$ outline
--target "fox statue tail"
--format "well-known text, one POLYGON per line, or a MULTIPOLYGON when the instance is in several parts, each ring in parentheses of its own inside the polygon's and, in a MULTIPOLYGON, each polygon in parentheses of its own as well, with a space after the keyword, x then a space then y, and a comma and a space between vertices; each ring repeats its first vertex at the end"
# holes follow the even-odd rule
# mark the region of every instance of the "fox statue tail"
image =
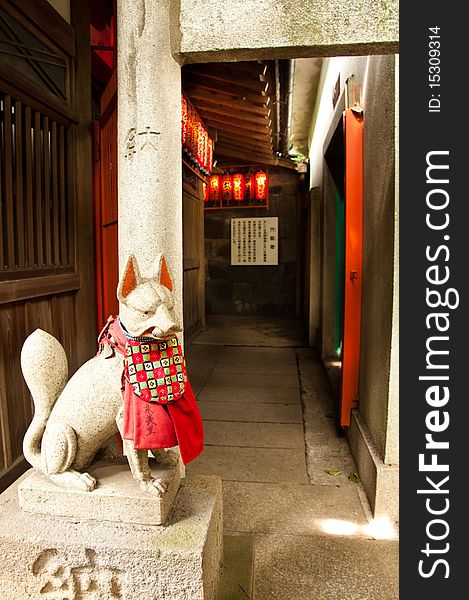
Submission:
POLYGON ((25 341, 21 353, 21 365, 24 378, 32 395, 35 410, 33 419, 25 435, 23 443, 23 451, 25 459, 35 468, 41 470, 41 441, 50 414, 57 399, 67 383, 68 375, 68 364, 65 350, 55 337, 40 329, 36 329, 25 341))

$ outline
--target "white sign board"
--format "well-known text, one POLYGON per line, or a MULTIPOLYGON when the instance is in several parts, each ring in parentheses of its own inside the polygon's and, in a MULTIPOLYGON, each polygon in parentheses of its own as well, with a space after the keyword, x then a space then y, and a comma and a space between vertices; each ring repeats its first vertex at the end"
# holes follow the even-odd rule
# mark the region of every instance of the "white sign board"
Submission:
POLYGON ((259 218, 239 218, 231 219, 231 265, 278 265, 278 217, 263 217, 259 218))

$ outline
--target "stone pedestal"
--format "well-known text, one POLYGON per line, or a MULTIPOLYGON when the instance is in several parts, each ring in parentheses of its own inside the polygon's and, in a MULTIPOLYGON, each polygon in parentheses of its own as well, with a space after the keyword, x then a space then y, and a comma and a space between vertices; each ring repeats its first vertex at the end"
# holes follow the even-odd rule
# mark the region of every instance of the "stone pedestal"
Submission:
MULTIPOLYGON (((215 477, 200 477, 186 480, 182 483, 166 525, 137 524, 28 513, 20 509, 18 501, 18 486, 23 496, 28 488, 37 489, 38 482, 27 474, 0 496, 0 599, 5 600, 19 600, 35 598, 69 600, 109 600, 113 599, 134 600, 215 600, 222 552, 222 496, 221 481, 215 477)), ((132 502, 126 489, 124 496, 129 507, 132 502)), ((99 516, 104 507, 100 507, 94 515, 99 516)), ((151 505, 152 500, 150 496, 146 508, 151 505)), ((58 496, 50 505, 58 503, 58 496)))
POLYGON ((95 490, 88 492, 59 487, 39 472, 31 470, 18 486, 19 505, 23 511, 84 519, 154 525, 164 524, 174 503, 180 484, 180 465, 159 465, 151 460, 152 472, 153 477, 165 479, 168 483, 167 491, 162 497, 152 496, 142 491, 139 486, 131 476, 127 459, 98 462, 86 470, 97 479, 97 486, 95 490))

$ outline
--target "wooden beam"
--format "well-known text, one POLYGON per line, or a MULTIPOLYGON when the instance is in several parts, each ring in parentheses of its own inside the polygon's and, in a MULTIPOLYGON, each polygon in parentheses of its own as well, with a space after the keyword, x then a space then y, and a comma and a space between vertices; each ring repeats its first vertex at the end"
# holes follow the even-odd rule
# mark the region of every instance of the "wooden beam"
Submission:
POLYGON ((270 96, 264 96, 260 93, 256 94, 233 83, 230 84, 221 82, 202 76, 196 76, 189 73, 183 74, 183 83, 184 89, 188 86, 195 86, 199 88, 217 93, 223 93, 234 99, 248 101, 262 105, 270 103, 270 96))
POLYGON ((257 125, 261 127, 270 127, 271 121, 268 117, 264 116, 255 115, 252 113, 241 110, 234 110, 226 107, 213 105, 198 101, 193 102, 193 103, 202 119, 204 115, 212 115, 215 119, 217 114, 222 117, 227 117, 234 118, 240 121, 257 125))
MULTIPOLYGON (((222 157, 231 156, 234 158, 241 158, 244 156, 254 156, 266 158, 267 157, 274 158, 273 152, 265 149, 260 150, 255 148, 238 148, 231 145, 224 146, 222 145, 219 149, 214 155, 217 161, 223 160, 222 157)), ((260 158, 256 159, 260 161, 260 158)))
POLYGON ((233 134, 261 141, 262 142, 269 143, 273 141, 270 135, 238 127, 231 126, 225 123, 212 119, 208 119, 204 121, 208 125, 217 129, 233 134))
POLYGON ((234 156, 234 158, 240 158, 243 156, 253 155, 272 156, 272 151, 266 150, 251 149, 243 148, 244 149, 235 148, 230 145, 225 146, 221 145, 220 148, 220 152, 214 154, 215 158, 219 161, 224 159, 221 157, 228 156, 234 156))
POLYGON ((20 279, 11 279, 0 282, 0 304, 18 302, 50 295, 54 295, 75 292, 80 288, 80 278, 78 274, 72 271, 67 271, 60 274, 55 274, 41 275, 41 270, 37 270, 37 277, 31 277, 20 279))
POLYGON ((276 159, 277 165, 278 166, 292 170, 297 171, 297 165, 290 160, 282 157, 278 157, 280 158, 276 159))
MULTIPOLYGON (((14 5, 29 20, 42 30, 54 43, 59 45, 71 56, 75 56, 75 31, 55 9, 51 5, 47 0, 36 0, 32 2, 29 0, 15 0, 14 5)), ((5 8, 11 13, 11 8, 6 4, 5 8)))
POLYGON ((240 150, 256 150, 263 151, 269 153, 273 153, 273 145, 254 140, 250 140, 237 136, 230 136, 220 133, 218 138, 218 142, 222 145, 227 146, 231 146, 235 147, 240 150))
POLYGON ((247 119, 243 119, 239 113, 232 113, 232 116, 228 116, 204 110, 199 112, 204 122, 209 120, 212 121, 216 120, 217 122, 225 124, 232 127, 236 127, 240 129, 246 130, 265 135, 271 136, 271 131, 268 125, 268 121, 265 120, 260 124, 251 121, 247 119))
POLYGON ((15 251, 14 236, 15 232, 14 219, 14 198, 13 183, 14 179, 13 168, 13 138, 12 115, 12 101, 10 95, 5 95, 4 100, 4 121, 3 125, 4 135, 4 162, 5 168, 4 175, 5 197, 4 201, 6 213, 7 237, 6 247, 7 245, 8 267, 15 268, 15 251))
POLYGON ((257 102, 250 101, 246 99, 236 100, 225 94, 221 94, 214 91, 210 93, 207 89, 201 88, 196 85, 184 85, 184 90, 189 97, 193 102, 198 100, 207 104, 213 104, 235 110, 242 110, 253 114, 270 116, 271 111, 271 107, 267 106, 263 101, 271 96, 256 98, 257 102))
POLYGON ((279 149, 279 137, 277 134, 279 133, 278 128, 279 127, 277 110, 278 106, 275 102, 277 89, 276 83, 275 70, 275 64, 276 63, 272 62, 267 74, 270 79, 271 84, 272 98, 273 102, 272 103, 273 110, 271 115, 272 119, 272 134, 273 136, 275 149, 278 151, 279 149))
POLYGON ((216 153, 217 157, 222 156, 227 156, 239 159, 249 156, 250 158, 245 159, 251 161, 252 157, 256 157, 259 163, 262 159, 272 159, 273 155, 267 152, 261 152, 256 150, 250 151, 237 149, 230 146, 226 146, 218 144, 216 149, 216 153))
MULTIPOLYGON (((222 151, 229 148, 236 152, 245 153, 259 153, 268 155, 273 157, 274 153, 273 148, 244 145, 241 146, 234 143, 224 141, 219 145, 222 149, 222 151)), ((218 147, 214 153, 217 158, 218 155, 218 147)))
POLYGON ((265 61, 239 61, 241 62, 224 63, 224 65, 228 66, 232 69, 242 72, 248 73, 255 76, 257 75, 264 76, 268 68, 268 63, 265 61))
POLYGON ((43 122, 43 145, 42 152, 43 158, 42 173, 43 191, 45 204, 44 221, 45 262, 46 266, 52 266, 51 230, 51 213, 50 209, 51 205, 50 190, 50 156, 49 135, 50 131, 49 124, 49 118, 44 115, 43 122))
POLYGON ((230 148, 223 148, 219 149, 219 155, 229 158, 233 158, 255 164, 263 164, 271 166, 279 166, 296 171, 296 165, 288 160, 271 155, 254 152, 256 153, 240 152, 230 148))
POLYGON ((258 63, 245 62, 243 63, 223 63, 221 64, 207 63, 203 65, 190 65, 186 67, 189 72, 194 70, 221 75, 227 77, 231 80, 244 79, 248 78, 257 82, 266 82, 267 80, 266 75, 267 65, 258 63))
POLYGON ((221 67, 211 65, 204 68, 191 68, 189 72, 192 76, 201 77, 212 80, 217 83, 220 82, 225 84, 237 86, 249 92, 259 93, 265 95, 269 87, 269 82, 249 77, 243 76, 237 73, 230 74, 229 68, 221 67))
POLYGON ((249 165, 263 163, 264 161, 260 160, 258 155, 249 153, 246 152, 239 156, 235 156, 229 155, 221 156, 217 159, 218 161, 217 166, 221 169, 221 173, 228 166, 231 168, 234 164, 239 165, 249 165))
MULTIPOLYGON (((32 269, 34 266, 34 216, 33 189, 33 150, 31 133, 25 137, 24 143, 25 169, 25 198, 26 206, 27 224, 25 232, 25 236, 27 241, 27 265, 32 269)), ((30 131, 32 127, 32 112, 30 106, 25 106, 25 128, 30 131)))
POLYGON ((32 108, 52 117, 59 122, 68 125, 72 122, 76 122, 75 112, 65 103, 51 93, 42 88, 31 80, 24 76, 11 66, 3 63, 0 72, 0 89, 5 93, 26 104, 32 108), (29 94, 24 91, 29 89, 29 94))

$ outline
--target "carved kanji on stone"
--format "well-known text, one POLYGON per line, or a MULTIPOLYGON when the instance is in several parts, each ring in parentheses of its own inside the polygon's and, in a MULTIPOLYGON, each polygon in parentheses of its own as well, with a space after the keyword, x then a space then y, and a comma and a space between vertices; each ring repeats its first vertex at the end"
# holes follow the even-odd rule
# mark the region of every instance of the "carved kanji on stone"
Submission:
POLYGON ((129 158, 146 147, 149 147, 155 150, 157 149, 156 143, 157 136, 159 136, 160 132, 153 129, 149 126, 144 127, 146 128, 137 131, 136 128, 131 128, 128 133, 126 139, 126 149, 125 158, 129 158))
POLYGON ((35 561, 32 568, 34 574, 38 579, 38 592, 41 598, 58 600, 120 600, 124 597, 124 571, 113 567, 101 567, 97 565, 96 552, 90 549, 85 550, 83 562, 78 559, 78 565, 73 566, 74 560, 55 549, 49 549, 42 552, 35 561))

